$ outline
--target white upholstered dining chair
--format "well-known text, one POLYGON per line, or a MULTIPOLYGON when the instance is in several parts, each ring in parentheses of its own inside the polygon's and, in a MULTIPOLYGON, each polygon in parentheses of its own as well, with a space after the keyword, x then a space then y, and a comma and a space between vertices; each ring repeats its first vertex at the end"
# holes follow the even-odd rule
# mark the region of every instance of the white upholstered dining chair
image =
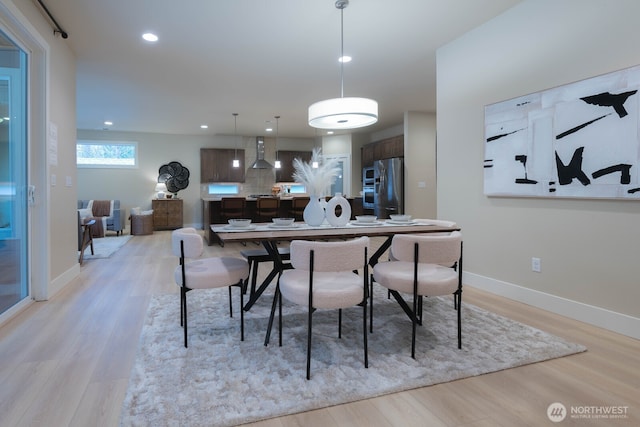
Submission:
POLYGON ((272 322, 277 304, 279 313, 279 345, 282 346, 282 297, 293 303, 308 307, 307 328, 307 355, 306 378, 310 379, 311 348, 312 342, 312 314, 318 309, 338 309, 338 337, 341 338, 342 322, 342 309, 354 306, 361 305, 363 312, 363 331, 364 365, 368 369, 367 322, 368 277, 368 259, 369 237, 361 237, 354 240, 325 242, 295 240, 290 243, 290 258, 293 269, 284 271, 279 280, 274 298, 265 344, 268 345, 272 322), (363 269, 362 276, 357 273, 358 269, 363 269))
POLYGON ((225 287, 229 287, 229 297, 230 317, 233 317, 231 287, 236 286, 240 288, 241 340, 244 340, 244 325, 243 302, 244 285, 249 273, 249 267, 247 261, 241 258, 231 257, 216 257, 200 258, 204 250, 203 237, 193 228, 186 227, 172 231, 172 253, 179 258, 179 263, 174 272, 175 283, 180 287, 181 324, 184 330, 184 346, 188 347, 187 328, 187 292, 196 289, 205 289, 225 287))
POLYGON ((394 235, 391 246, 392 260, 376 264, 373 269, 372 280, 387 288, 412 321, 412 336, 411 357, 415 358, 416 325, 422 324, 422 296, 433 296, 454 295, 454 307, 457 311, 458 337, 458 348, 461 348, 461 307, 462 285, 462 234, 458 231, 449 232, 413 235, 409 234, 394 235), (410 294, 412 298, 412 308, 405 300, 401 294, 410 294))

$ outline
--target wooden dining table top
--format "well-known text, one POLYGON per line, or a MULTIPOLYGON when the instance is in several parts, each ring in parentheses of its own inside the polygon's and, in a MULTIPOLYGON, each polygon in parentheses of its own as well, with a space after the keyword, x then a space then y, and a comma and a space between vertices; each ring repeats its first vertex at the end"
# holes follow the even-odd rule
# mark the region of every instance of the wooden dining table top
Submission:
POLYGON ((300 239, 323 239, 344 238, 366 236, 372 237, 379 236, 391 236, 397 234, 406 234, 459 231, 460 227, 437 225, 427 220, 423 221, 417 220, 403 225, 382 220, 370 225, 355 225, 351 222, 345 226, 337 227, 326 224, 319 226, 313 227, 301 222, 296 222, 292 227, 277 227, 270 223, 255 223, 246 228, 234 227, 223 224, 211 224, 211 229, 223 243, 245 241, 288 241, 300 239))

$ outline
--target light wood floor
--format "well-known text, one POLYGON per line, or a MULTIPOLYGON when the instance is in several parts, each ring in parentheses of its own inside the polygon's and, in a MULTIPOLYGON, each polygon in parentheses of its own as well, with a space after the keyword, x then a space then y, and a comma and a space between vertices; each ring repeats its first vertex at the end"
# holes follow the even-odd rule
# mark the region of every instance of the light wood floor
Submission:
MULTIPOLYGON (((0 426, 117 426, 146 308, 152 295, 178 292, 171 275, 177 261, 169 251, 170 232, 157 232, 149 236, 136 236, 110 259, 88 260, 82 265, 80 278, 49 301, 35 303, 0 329, 0 426)), ((463 303, 471 303, 587 346, 585 353, 458 381, 256 423, 259 427, 320 426, 539 426, 543 425, 608 426, 640 426, 640 341, 629 338, 467 287, 463 295, 463 303), (614 420, 565 419, 562 423, 554 424, 547 419, 547 407, 554 402, 562 402, 566 407, 627 406, 627 418, 614 420)), ((227 244, 224 249, 217 246, 207 247, 207 254, 237 253, 243 246, 227 244)))

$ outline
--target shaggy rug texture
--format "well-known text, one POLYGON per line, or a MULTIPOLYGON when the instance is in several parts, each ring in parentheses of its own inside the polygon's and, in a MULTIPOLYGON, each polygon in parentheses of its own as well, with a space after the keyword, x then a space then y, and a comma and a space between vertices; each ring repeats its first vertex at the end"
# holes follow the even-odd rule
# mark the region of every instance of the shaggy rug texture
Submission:
POLYGON ((92 256, 90 247, 85 248, 83 260, 104 258, 108 258, 112 255, 131 239, 132 235, 122 235, 118 236, 107 236, 100 238, 93 238, 94 253, 92 256))
POLYGON ((195 290, 189 293, 189 349, 184 348, 179 316, 179 294, 153 296, 145 321, 120 420, 121 426, 228 426, 315 409, 501 370, 585 351, 584 347, 465 303, 463 298, 463 348, 457 349, 456 313, 452 298, 425 298, 423 326, 418 326, 416 360, 410 357, 411 323, 394 300, 388 300, 383 290, 376 288, 374 306, 374 333, 369 335, 369 369, 363 367, 362 308, 356 307, 344 310, 342 340, 337 338, 337 311, 316 311, 313 317, 311 380, 306 381, 306 314, 303 309, 285 303, 283 307, 283 346, 279 348, 275 321, 270 346, 263 346, 272 296, 265 293, 245 316, 245 342, 240 342, 240 329, 238 288, 233 288, 234 317, 229 319, 228 290, 224 288, 213 290, 195 290))

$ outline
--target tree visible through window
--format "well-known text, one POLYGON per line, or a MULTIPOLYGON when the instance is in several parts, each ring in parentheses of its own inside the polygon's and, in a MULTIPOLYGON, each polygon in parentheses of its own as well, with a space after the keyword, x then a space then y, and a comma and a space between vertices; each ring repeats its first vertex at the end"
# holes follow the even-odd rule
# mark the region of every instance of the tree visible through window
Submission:
POLYGON ((77 141, 77 167, 109 167, 118 168, 137 167, 137 142, 113 141, 77 141))

